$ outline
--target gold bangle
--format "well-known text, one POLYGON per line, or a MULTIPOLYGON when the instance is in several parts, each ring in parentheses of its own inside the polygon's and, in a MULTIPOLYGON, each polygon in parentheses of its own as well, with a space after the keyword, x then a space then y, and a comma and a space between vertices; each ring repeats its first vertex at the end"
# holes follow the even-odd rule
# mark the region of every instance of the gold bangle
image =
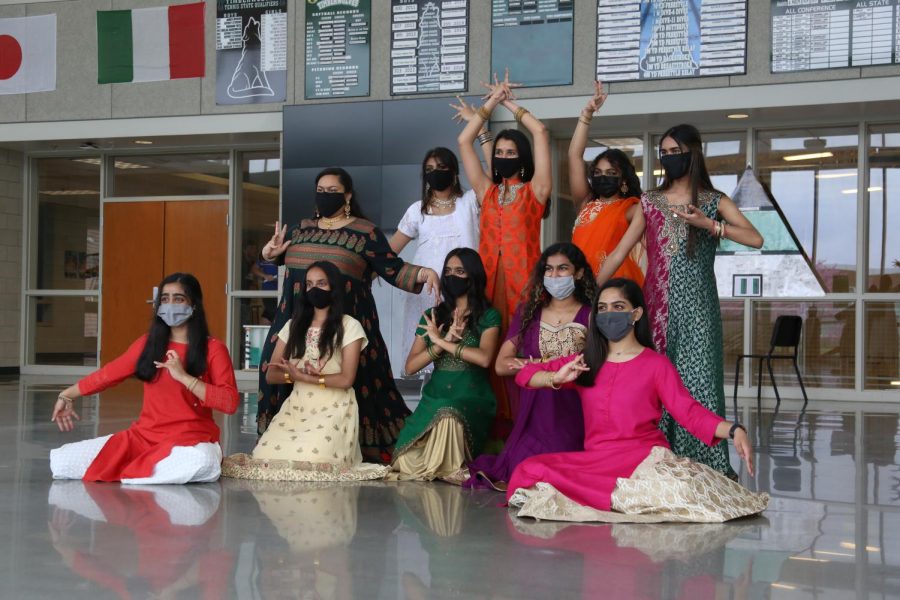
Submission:
POLYGON ((491 113, 483 104, 474 112, 479 116, 486 122, 490 120, 491 113))
POLYGON ((187 385, 187 390, 192 393, 194 388, 200 380, 196 377, 194 377, 192 381, 187 385))
POLYGON ((454 354, 454 357, 459 360, 463 360, 462 357, 462 353, 465 347, 463 343, 461 341, 458 345, 456 350, 454 354))
POLYGON ((291 384, 294 382, 291 378, 290 374, 286 369, 283 374, 284 376, 284 383, 287 384, 291 384))
POLYGON ((554 382, 553 377, 555 376, 555 372, 548 372, 549 374, 548 382, 551 389, 556 390, 562 389, 561 388, 561 384, 559 385, 555 385, 554 382))
POLYGON ((578 120, 579 122, 588 126, 592 125, 591 124, 591 120, 586 119, 582 117, 579 117, 578 120))
POLYGON ((430 357, 432 361, 433 362, 437 360, 437 356, 433 349, 433 345, 427 345, 426 343, 426 351, 430 357))
POLYGON ((514 117, 517 122, 521 122, 521 121, 525 114, 529 112, 525 107, 520 107, 514 112, 514 117))
POLYGON ((326 377, 322 376, 318 378, 318 383, 320 387, 324 389, 326 387, 325 382, 325 378, 326 377))
POLYGON ((74 400, 60 393, 58 396, 58 400, 63 400, 67 407, 72 407, 74 404, 74 400))

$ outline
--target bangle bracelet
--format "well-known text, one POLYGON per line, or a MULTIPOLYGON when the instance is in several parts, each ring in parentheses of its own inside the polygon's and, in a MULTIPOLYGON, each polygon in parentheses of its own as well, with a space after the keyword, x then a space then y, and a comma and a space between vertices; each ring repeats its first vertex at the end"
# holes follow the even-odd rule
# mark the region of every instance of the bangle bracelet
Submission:
POLYGON ((474 112, 479 116, 486 122, 490 120, 491 112, 483 104, 474 112))
POLYGON ((186 386, 188 391, 192 393, 195 386, 197 385, 198 381, 199 381, 197 377, 194 377, 190 383, 186 386))
POLYGON ((521 121, 525 114, 526 114, 530 111, 523 107, 519 107, 514 113, 514 117, 517 122, 521 122, 521 121))
POLYGON ((553 379, 556 373, 554 372, 548 372, 549 374, 548 382, 551 389, 556 390, 557 390, 561 389, 561 385, 557 385, 554 383, 554 379, 553 379))
POLYGON ((74 404, 74 400, 71 398, 62 394, 58 394, 58 400, 63 400, 64 402, 67 406, 71 406, 74 404))
POLYGON ((458 345, 456 350, 454 354, 454 357, 459 360, 462 360, 462 353, 465 347, 463 343, 461 341, 458 345))
POLYGON ((284 376, 284 383, 287 384, 291 384, 294 382, 291 378, 290 374, 286 369, 283 374, 284 376))
POLYGON ((579 122, 588 126, 592 125, 591 124, 591 120, 584 119, 583 117, 579 117, 578 120, 579 122))
POLYGON ((746 435, 747 431, 745 427, 739 423, 733 423, 729 430, 729 438, 733 440, 737 429, 742 429, 746 435))
POLYGON ((720 222, 721 229, 720 227, 720 236, 719 234, 720 239, 727 239, 726 236, 726 223, 724 220, 720 222))
POLYGON ((320 376, 318 379, 318 383, 320 387, 324 389, 326 387, 325 382, 325 378, 324 376, 320 376))
POLYGON ((432 361, 433 362, 437 360, 437 356, 433 349, 433 345, 426 345, 426 350, 432 361))

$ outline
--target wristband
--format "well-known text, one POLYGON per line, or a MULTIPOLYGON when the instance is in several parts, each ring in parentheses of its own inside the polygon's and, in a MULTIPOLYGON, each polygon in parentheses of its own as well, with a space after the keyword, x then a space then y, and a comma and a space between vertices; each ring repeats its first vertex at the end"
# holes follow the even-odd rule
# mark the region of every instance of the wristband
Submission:
POLYGON ((742 429, 746 435, 747 431, 745 427, 739 423, 733 423, 729 430, 729 438, 733 440, 737 429, 742 429))

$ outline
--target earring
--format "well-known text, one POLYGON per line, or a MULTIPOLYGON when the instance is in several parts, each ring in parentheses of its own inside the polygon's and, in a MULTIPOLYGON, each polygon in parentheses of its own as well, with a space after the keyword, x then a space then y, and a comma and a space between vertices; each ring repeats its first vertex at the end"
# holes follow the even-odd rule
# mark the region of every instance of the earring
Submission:
POLYGON ((317 219, 321 218, 318 207, 316 207, 315 211, 315 215, 316 219, 317 219))
POLYGON ((427 198, 430 194, 431 190, 430 184, 428 183, 427 183, 425 185, 425 195, 427 198))
POLYGON ((523 166, 521 169, 520 167, 520 178, 524 178, 525 173, 524 168, 523 166))
POLYGON ((346 204, 345 202, 344 210, 345 218, 349 218, 351 215, 351 207, 349 202, 347 202, 346 204))

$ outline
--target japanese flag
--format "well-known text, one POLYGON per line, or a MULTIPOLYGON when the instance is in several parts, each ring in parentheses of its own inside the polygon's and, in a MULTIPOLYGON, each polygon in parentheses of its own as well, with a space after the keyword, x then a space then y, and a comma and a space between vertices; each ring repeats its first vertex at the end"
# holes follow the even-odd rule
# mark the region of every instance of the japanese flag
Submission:
POLYGON ((0 94, 15 94, 56 90, 56 14, 31 17, 0 19, 0 94))

